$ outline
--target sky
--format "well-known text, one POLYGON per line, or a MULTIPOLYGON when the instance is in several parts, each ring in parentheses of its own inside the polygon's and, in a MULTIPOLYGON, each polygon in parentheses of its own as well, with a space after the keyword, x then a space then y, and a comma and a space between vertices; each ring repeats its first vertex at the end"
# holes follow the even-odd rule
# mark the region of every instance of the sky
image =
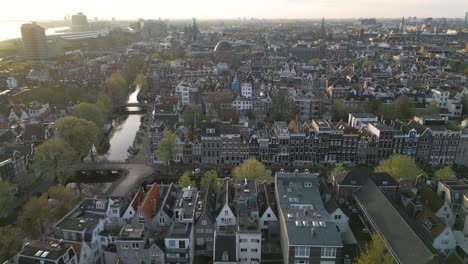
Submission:
POLYGON ((323 17, 330 18, 388 17, 393 18, 405 16, 430 17, 464 18, 465 12, 468 12, 468 0, 233 0, 229 1, 223 0, 140 0, 136 1, 120 0, 4 0, 0 14, 0 20, 62 20, 64 16, 82 12, 91 19, 98 17, 104 19, 136 19, 140 18, 153 19, 159 18, 166 19, 190 18, 195 17, 200 19, 215 18, 236 18, 241 17, 252 18, 319 18, 323 17))

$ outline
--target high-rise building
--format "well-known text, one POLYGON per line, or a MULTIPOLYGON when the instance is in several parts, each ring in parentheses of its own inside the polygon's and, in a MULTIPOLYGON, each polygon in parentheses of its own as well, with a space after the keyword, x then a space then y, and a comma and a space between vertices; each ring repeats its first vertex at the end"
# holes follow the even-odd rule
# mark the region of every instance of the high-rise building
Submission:
POLYGON ((85 15, 81 12, 75 15, 72 15, 72 31, 77 32, 84 31, 88 29, 88 23, 86 15, 85 15))
POLYGON ((467 28, 468 30, 468 12, 466 12, 465 15, 465 20, 464 24, 465 28, 467 28))
POLYGON ((46 40, 45 29, 35 23, 30 24, 23 24, 21 27, 22 41, 23 39, 24 56, 26 59, 35 60, 46 60, 48 57, 47 43, 46 40))

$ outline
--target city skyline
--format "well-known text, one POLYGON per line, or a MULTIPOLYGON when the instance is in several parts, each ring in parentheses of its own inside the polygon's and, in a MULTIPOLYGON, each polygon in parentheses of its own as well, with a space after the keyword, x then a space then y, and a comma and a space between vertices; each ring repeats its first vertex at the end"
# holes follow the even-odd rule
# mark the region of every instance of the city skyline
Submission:
POLYGON ((392 1, 388 0, 381 1, 377 4, 373 1, 368 0, 348 1, 340 0, 318 1, 294 0, 290 1, 282 0, 264 0, 252 1, 242 0, 236 1, 235 5, 226 1, 203 0, 199 1, 191 1, 183 0, 160 3, 155 3, 148 0, 141 1, 138 5, 130 6, 121 0, 111 2, 107 1, 96 2, 89 0, 66 2, 55 0, 46 0, 41 2, 33 1, 27 1, 28 8, 24 9, 25 2, 9 2, 7 8, 13 12, 7 12, 0 15, 0 20, 56 20, 61 19, 65 16, 74 14, 78 12, 83 12, 90 18, 98 17, 105 19, 120 19, 155 18, 184 19, 194 17, 202 19, 236 18, 240 17, 273 19, 275 18, 296 19, 302 18, 309 19, 325 17, 332 18, 348 18, 371 17, 380 18, 384 17, 391 18, 412 16, 421 17, 431 17, 464 18, 465 13, 468 9, 468 4, 462 0, 449 0, 445 1, 429 0, 392 1))

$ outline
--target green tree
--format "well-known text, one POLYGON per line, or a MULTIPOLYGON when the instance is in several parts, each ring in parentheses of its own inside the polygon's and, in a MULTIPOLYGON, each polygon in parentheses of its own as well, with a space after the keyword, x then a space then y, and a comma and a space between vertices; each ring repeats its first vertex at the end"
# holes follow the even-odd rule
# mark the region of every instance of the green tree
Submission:
POLYGON ((160 55, 158 53, 154 53, 152 56, 152 59, 155 60, 159 60, 160 59, 160 55))
POLYGON ((18 226, 29 237, 35 239, 42 237, 45 234, 48 224, 50 224, 52 219, 50 213, 50 207, 46 195, 43 195, 39 197, 34 197, 31 199, 22 207, 17 220, 18 226))
POLYGON ((140 86, 141 91, 145 92, 147 89, 148 84, 146 78, 144 74, 140 73, 136 76, 136 78, 134 82, 137 86, 140 86))
POLYGON ((186 172, 182 174, 178 181, 178 185, 183 188, 190 186, 195 186, 194 180, 193 182, 190 177, 190 173, 188 172, 186 172))
POLYGON ((447 166, 443 168, 436 171, 434 174, 435 177, 440 180, 452 180, 456 178, 456 174, 455 173, 450 166, 447 166))
POLYGON ((127 81, 121 76, 119 74, 113 73, 106 81, 106 86, 107 92, 110 96, 114 104, 118 104, 124 102, 126 99, 128 95, 129 90, 127 81))
POLYGON ((216 170, 205 171, 203 178, 202 176, 200 183, 201 190, 206 190, 206 189, 208 186, 210 182, 215 190, 217 190, 219 183, 218 175, 216 171, 216 170))
POLYGON ((186 106, 185 106, 182 113, 185 123, 189 125, 191 128, 195 128, 200 126, 200 123, 202 119, 202 110, 200 106, 196 105, 188 105, 186 106))
POLYGON ((246 161, 241 165, 234 168, 233 173, 234 180, 238 180, 251 179, 261 181, 271 182, 273 180, 270 169, 269 171, 264 164, 260 162, 255 159, 250 159, 246 161))
POLYGON ((403 96, 400 96, 395 100, 393 104, 395 113, 397 118, 406 119, 411 118, 414 116, 415 110, 414 105, 411 101, 409 97, 405 95, 401 95, 403 96))
POLYGON ((379 235, 376 234, 372 236, 372 241, 366 245, 364 252, 356 259, 354 263, 361 264, 373 264, 377 263, 382 264, 393 264, 394 262, 392 255, 388 252, 385 243, 379 235))
POLYGON ((51 216, 55 221, 61 218, 76 204, 77 200, 73 191, 67 188, 63 185, 57 185, 51 186, 48 190, 48 196, 51 201, 51 216))
POLYGON ((364 69, 370 66, 372 66, 376 64, 376 62, 371 60, 365 59, 362 63, 362 69, 364 69))
POLYGON ((438 107, 436 102, 435 101, 431 101, 427 106, 425 110, 425 114, 427 114, 432 115, 432 114, 436 115, 440 113, 440 108, 438 107))
POLYGON ((127 60, 126 63, 124 72, 124 76, 128 83, 133 83, 139 73, 142 73, 146 72, 147 65, 146 64, 143 58, 133 57, 127 60))
POLYGON ((9 183, 5 181, 1 181, 1 177, 0 179, 0 212, 3 212, 3 210, 9 207, 14 200, 14 197, 12 193, 11 192, 11 187, 9 183))
POLYGON ((409 156, 398 154, 394 154, 387 159, 380 162, 379 166, 375 168, 375 172, 386 172, 398 181, 401 178, 408 178, 414 180, 420 175, 425 172, 421 169, 420 169, 413 158, 409 156))
POLYGON ((308 64, 313 64, 311 65, 316 64, 317 64, 321 62, 320 59, 316 58, 308 60, 308 64))
POLYGON ((95 123, 98 128, 102 128, 105 122, 105 113, 102 108, 95 104, 88 103, 84 102, 85 103, 80 103, 76 105, 73 111, 73 115, 79 118, 81 118, 92 122, 95 123))
POLYGON ((254 111, 250 109, 248 109, 247 111, 246 109, 245 116, 250 120, 254 120, 256 119, 256 115, 254 111))
POLYGON ((99 93, 97 97, 96 106, 98 106, 101 110, 106 115, 112 111, 112 109, 113 105, 112 100, 110 97, 103 93, 99 93))
POLYGON ((56 120, 54 126, 55 132, 57 137, 68 143, 78 154, 80 158, 86 156, 93 145, 97 145, 100 132, 97 126, 93 122, 83 119, 71 116, 66 117, 56 120))
POLYGON ((0 260, 6 260, 12 257, 20 251, 22 244, 22 240, 24 236, 24 232, 21 229, 11 225, 10 225, 0 227, 0 260))
POLYGON ((347 171, 344 165, 340 162, 333 168, 329 174, 329 179, 328 177, 329 182, 332 182, 334 177, 339 174, 346 173, 347 171))
POLYGON ((269 114, 269 119, 272 121, 290 121, 291 117, 292 117, 291 112, 292 109, 290 105, 289 95, 287 91, 287 90, 282 89, 275 92, 271 94, 272 100, 272 106, 271 111, 269 114))
POLYGON ((175 155, 176 139, 176 135, 170 130, 169 130, 165 132, 156 152, 156 154, 159 160, 163 161, 167 164, 169 161, 173 159, 175 155))
POLYGON ((66 183, 67 179, 74 173, 73 166, 79 162, 79 157, 77 153, 69 144, 58 138, 54 137, 39 145, 36 149, 35 154, 35 158, 33 166, 41 171, 44 176, 49 177, 57 181, 62 183, 66 183))

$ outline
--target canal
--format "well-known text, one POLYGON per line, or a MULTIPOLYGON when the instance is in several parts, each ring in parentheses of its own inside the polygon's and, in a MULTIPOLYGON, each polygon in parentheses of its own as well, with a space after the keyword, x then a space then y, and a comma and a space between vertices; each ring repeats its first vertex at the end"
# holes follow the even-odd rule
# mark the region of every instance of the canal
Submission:
MULTIPOLYGON (((133 143, 136 135, 139 129, 141 122, 141 118, 144 114, 126 114, 120 116, 113 120, 113 128, 109 135, 109 142, 110 146, 108 152, 102 156, 104 158, 109 161, 123 162, 126 160, 128 153, 128 149, 133 143)), ((140 90, 140 86, 137 86, 134 92, 130 94, 127 103, 134 103, 138 102, 137 97, 140 90)))

